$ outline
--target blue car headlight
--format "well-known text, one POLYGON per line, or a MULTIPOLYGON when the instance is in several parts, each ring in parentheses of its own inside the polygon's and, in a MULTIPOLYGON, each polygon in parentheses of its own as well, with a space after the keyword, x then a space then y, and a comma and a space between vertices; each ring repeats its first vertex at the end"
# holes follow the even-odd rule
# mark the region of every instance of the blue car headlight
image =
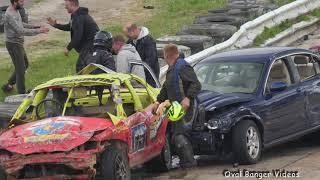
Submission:
POLYGON ((207 124, 208 129, 214 130, 218 129, 222 129, 221 130, 226 128, 230 126, 232 122, 232 118, 228 116, 225 117, 217 118, 210 119, 207 124))

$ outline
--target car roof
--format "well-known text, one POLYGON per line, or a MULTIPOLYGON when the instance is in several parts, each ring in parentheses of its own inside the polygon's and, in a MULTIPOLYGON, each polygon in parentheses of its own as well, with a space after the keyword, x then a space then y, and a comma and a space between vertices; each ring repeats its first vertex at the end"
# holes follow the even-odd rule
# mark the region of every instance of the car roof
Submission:
POLYGON ((291 47, 266 47, 262 48, 254 48, 244 49, 232 50, 216 54, 209 57, 199 62, 202 63, 208 63, 214 61, 218 62, 221 61, 238 61, 251 62, 262 63, 266 63, 275 59, 289 54, 302 53, 312 53, 311 51, 304 49, 297 48, 291 47))
POLYGON ((35 90, 52 87, 58 86, 65 87, 83 86, 102 85, 108 85, 112 84, 119 85, 125 81, 126 80, 131 80, 133 76, 137 79, 141 79, 140 78, 132 74, 112 73, 101 73, 103 74, 91 75, 77 75, 60 78, 56 78, 48 81, 47 82, 37 86, 35 90))

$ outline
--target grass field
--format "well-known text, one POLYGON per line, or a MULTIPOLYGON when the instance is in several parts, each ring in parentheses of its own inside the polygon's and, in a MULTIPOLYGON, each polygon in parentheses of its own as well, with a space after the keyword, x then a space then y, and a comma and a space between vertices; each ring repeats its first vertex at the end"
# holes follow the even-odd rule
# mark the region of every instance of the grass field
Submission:
MULTIPOLYGON (((35 43, 28 47, 27 51, 29 59, 31 59, 30 66, 26 74, 26 83, 27 89, 31 89, 35 86, 50 79, 57 77, 61 77, 73 74, 75 71, 75 65, 77 56, 74 51, 69 57, 65 57, 62 52, 63 49, 66 43, 66 39, 69 35, 66 33, 62 33, 54 36, 49 36, 50 39, 39 43, 35 43)), ((165 35, 170 35, 174 34, 184 25, 191 24, 195 16, 207 13, 207 10, 217 8, 223 8, 226 4, 227 0, 152 0, 145 0, 145 4, 151 5, 155 7, 151 17, 147 22, 136 22, 140 25, 143 25, 149 28, 152 34, 156 38, 165 35)), ((10 64, 6 65, 1 65, 0 74, 0 85, 5 84, 13 68, 10 64)), ((121 32, 122 26, 121 24, 113 23, 108 25, 107 30, 112 32, 113 34, 117 34, 121 32)), ((7 96, 12 94, 6 94, 0 91, 0 102, 7 96)))
POLYGON ((0 35, 0 48, 3 47, 5 47, 4 36, 5 35, 0 35))
POLYGON ((280 6, 290 3, 296 0, 272 0, 270 1, 280 6))
MULTIPOLYGON (((145 5, 151 5, 155 8, 153 12, 152 18, 145 22, 135 22, 141 25, 148 27, 153 37, 157 38, 166 35, 173 35, 184 25, 192 24, 193 20, 194 20, 195 16, 200 15, 206 14, 209 9, 214 9, 221 8, 226 6, 227 0, 145 0, 145 5)), ((109 25, 105 30, 111 31, 114 35, 115 34, 121 33, 122 29, 122 24, 112 24, 111 26, 109 25)))

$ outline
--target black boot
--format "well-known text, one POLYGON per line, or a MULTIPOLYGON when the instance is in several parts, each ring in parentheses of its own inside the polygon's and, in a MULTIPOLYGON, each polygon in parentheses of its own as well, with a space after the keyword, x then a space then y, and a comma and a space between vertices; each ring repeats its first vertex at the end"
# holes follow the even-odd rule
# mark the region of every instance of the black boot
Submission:
POLYGON ((2 87, 3 92, 7 92, 5 93, 10 92, 13 90, 13 86, 9 84, 6 84, 2 86, 2 87))
POLYGON ((175 147, 180 160, 180 166, 183 168, 188 168, 193 167, 197 165, 197 161, 195 160, 192 146, 188 139, 183 135, 177 135, 174 140, 175 147))

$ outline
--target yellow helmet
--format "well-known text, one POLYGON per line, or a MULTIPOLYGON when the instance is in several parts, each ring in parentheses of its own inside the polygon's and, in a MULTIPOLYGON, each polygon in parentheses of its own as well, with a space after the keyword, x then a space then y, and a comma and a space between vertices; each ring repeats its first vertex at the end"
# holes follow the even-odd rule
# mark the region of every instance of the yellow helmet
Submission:
POLYGON ((170 107, 168 109, 166 113, 166 114, 170 121, 174 122, 178 121, 182 119, 186 113, 182 106, 181 105, 181 104, 176 101, 175 101, 173 102, 172 102, 170 107))

